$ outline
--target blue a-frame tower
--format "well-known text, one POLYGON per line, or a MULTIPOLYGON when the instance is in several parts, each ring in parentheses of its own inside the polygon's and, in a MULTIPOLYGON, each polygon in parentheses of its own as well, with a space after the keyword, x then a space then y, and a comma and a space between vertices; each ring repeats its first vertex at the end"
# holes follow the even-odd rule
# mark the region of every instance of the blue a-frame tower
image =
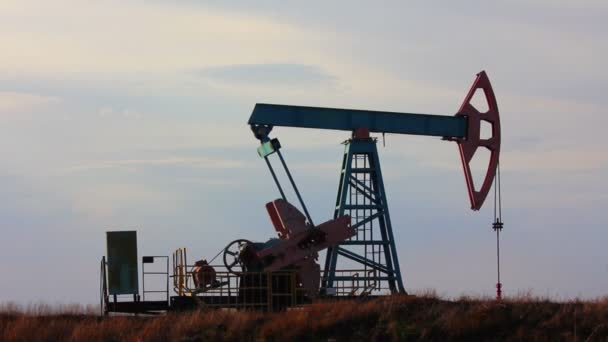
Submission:
POLYGON ((339 182, 334 218, 349 214, 352 220, 351 226, 356 229, 357 235, 350 239, 328 249, 324 267, 323 288, 333 288, 336 281, 352 281, 352 275, 344 276, 336 273, 337 262, 339 257, 345 257, 359 264, 364 270, 363 274, 357 275, 358 282, 364 289, 371 290, 382 288, 382 283, 386 281, 391 292, 405 292, 402 279, 385 190, 376 144, 376 139, 371 138, 363 129, 356 132, 365 136, 355 136, 346 142, 339 182))

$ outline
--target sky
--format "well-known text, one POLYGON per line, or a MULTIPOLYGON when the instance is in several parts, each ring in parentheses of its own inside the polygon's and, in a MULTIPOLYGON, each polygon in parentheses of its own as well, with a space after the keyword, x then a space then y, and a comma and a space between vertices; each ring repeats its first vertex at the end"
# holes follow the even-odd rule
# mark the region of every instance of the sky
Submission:
MULTIPOLYGON (((604 1, 466 1, 450 2, 354 1, 258 2, 137 0, 79 1, 2 0, 0 8, 0 239, 0 302, 96 303, 99 299, 99 261, 105 253, 105 231, 137 229, 140 255, 169 255, 177 247, 187 247, 191 258, 210 258, 236 238, 263 241, 275 235, 263 205, 279 196, 265 165, 255 152, 258 145, 246 123, 256 102, 452 115, 456 113, 477 72, 486 70, 496 93, 502 121, 502 152, 501 159, 504 231, 501 236, 502 278, 505 295, 531 294, 559 299, 591 298, 608 295, 607 198, 608 141, 602 138, 607 127, 608 51, 608 4, 604 1)), ((496 279, 495 240, 491 199, 478 213, 470 210, 456 144, 429 137, 386 135, 386 146, 379 148, 397 247, 406 289, 413 292, 434 289, 442 296, 493 295, 496 279)), ((277 128, 272 133, 282 141, 283 152, 315 222, 331 219, 346 132, 277 128)))

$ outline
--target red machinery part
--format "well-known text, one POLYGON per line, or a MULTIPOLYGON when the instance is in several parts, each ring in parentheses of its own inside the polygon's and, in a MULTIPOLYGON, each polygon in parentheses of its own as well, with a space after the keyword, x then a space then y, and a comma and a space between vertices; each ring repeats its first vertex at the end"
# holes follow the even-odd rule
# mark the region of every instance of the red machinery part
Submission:
POLYGON ((471 209, 476 210, 480 209, 490 190, 495 176, 499 161, 501 139, 500 118, 495 96, 489 80, 484 70, 477 74, 477 76, 465 99, 456 115, 467 117, 467 134, 466 138, 457 141, 459 147, 465 178, 467 185, 471 205, 471 209), (479 147, 487 148, 491 153, 487 171, 481 187, 477 190, 474 183, 471 172, 470 163, 479 147), (479 89, 483 90, 489 110, 483 114, 470 103, 475 93, 479 89), (492 127, 492 137, 485 139, 481 139, 480 134, 481 120, 488 122, 492 127))
POLYGON ((204 288, 208 286, 212 286, 216 281, 216 273, 214 268, 208 264, 207 260, 203 259, 196 262, 193 267, 191 273, 192 271, 192 277, 194 284, 197 289, 204 288))
POLYGON ((272 261, 264 266, 264 272, 276 271, 284 267, 306 259, 320 251, 351 237, 357 233, 351 226, 351 218, 347 215, 325 222, 312 228, 306 227, 306 218, 298 209, 283 199, 278 199, 266 205, 269 215, 279 236, 282 241, 262 250, 257 252, 257 258, 261 260, 272 255, 272 261))
POLYGON ((266 204, 266 208, 272 223, 280 239, 285 239, 288 237, 289 233, 287 229, 284 225, 280 217, 280 214, 277 208, 275 207, 274 202, 270 202, 266 204))
POLYGON ((306 217, 295 207, 285 200, 279 199, 266 204, 266 208, 277 233, 281 239, 287 239, 294 235, 307 230, 306 217))

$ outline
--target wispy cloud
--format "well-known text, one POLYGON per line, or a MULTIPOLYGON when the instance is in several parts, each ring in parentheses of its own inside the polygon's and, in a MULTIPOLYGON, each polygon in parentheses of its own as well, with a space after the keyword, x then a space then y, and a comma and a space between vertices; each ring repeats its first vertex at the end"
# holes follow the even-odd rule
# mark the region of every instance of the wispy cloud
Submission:
POLYGON ((229 169, 246 168, 246 163, 236 160, 211 158, 185 157, 166 157, 168 158, 145 159, 133 159, 87 162, 65 168, 64 172, 78 172, 107 169, 130 169, 161 166, 184 166, 202 169, 229 169))
POLYGON ((269 64, 243 64, 227 65, 205 68, 198 73, 201 77, 214 81, 242 84, 265 85, 272 85, 281 86, 288 85, 311 86, 330 83, 334 81, 335 77, 327 72, 320 66, 288 63, 271 63, 269 64))
POLYGON ((536 172, 543 171, 547 173, 558 172, 562 173, 577 171, 594 171, 603 172, 608 166, 608 155, 606 155, 605 149, 600 147, 592 147, 585 149, 577 147, 559 146, 560 147, 549 149, 532 149, 529 151, 507 154, 503 159, 504 169, 508 171, 536 172))
POLYGON ((18 92, 0 92, 0 115, 13 113, 30 110, 56 104, 62 101, 56 97, 18 92))
POLYGON ((54 74, 58 73, 107 75, 108 71, 126 73, 192 69, 205 65, 285 58, 293 54, 302 38, 307 40, 312 34, 287 24, 245 14, 237 14, 218 9, 184 7, 174 3, 119 1, 115 0, 85 3, 72 0, 59 0, 52 3, 25 0, 17 2, 0 2, 0 19, 10 28, 0 32, 0 39, 7 48, 0 56, 0 71, 6 74, 54 74), (253 58, 249 51, 256 51, 257 58, 253 58))

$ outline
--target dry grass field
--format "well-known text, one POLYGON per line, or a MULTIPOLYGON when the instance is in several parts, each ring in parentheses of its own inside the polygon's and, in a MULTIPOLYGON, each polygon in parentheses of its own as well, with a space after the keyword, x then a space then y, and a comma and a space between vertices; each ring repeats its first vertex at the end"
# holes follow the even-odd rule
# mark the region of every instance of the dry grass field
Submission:
POLYGON ((474 341, 484 340, 549 341, 608 341, 608 298, 589 301, 552 302, 548 300, 526 297, 507 299, 501 302, 491 300, 464 298, 447 301, 428 294, 414 297, 396 296, 357 301, 323 302, 281 313, 217 310, 175 313, 154 317, 115 316, 101 319, 96 316, 93 307, 68 306, 56 308, 41 305, 22 308, 6 304, 0 308, 0 341, 222 341, 384 341, 429 340, 440 341, 451 340, 474 341))

